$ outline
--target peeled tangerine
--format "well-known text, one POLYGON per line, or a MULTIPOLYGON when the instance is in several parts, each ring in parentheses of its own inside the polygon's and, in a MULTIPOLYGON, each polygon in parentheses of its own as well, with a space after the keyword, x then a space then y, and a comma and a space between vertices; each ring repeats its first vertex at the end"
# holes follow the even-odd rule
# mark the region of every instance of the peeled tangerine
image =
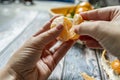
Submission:
MULTIPOLYGON (((71 40, 75 40, 79 38, 79 35, 76 34, 73 29, 74 25, 76 25, 82 22, 83 20, 81 16, 79 14, 80 17, 76 17, 78 18, 74 17, 73 21, 69 18, 62 16, 58 17, 55 19, 53 21, 51 25, 51 28, 55 27, 59 24, 62 24, 64 27, 63 31, 61 33, 58 38, 59 40, 63 41, 67 41, 71 39, 71 40), (76 18, 76 19, 75 20, 75 18, 76 18)), ((78 14, 76 15, 78 16, 78 14)))

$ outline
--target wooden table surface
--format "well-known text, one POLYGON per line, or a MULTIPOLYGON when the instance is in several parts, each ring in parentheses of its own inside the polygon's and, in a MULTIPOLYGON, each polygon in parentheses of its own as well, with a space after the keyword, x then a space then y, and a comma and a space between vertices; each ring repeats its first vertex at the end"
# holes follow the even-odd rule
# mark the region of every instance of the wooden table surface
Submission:
MULTIPOLYGON (((9 59, 10 57, 29 37, 37 31, 38 31, 40 27, 42 27, 43 24, 50 19, 48 9, 53 8, 51 7, 60 6, 69 5, 68 3, 52 2, 46 2, 42 1, 44 2, 34 2, 37 4, 33 6, 25 6, 22 4, 14 4, 4 5, 0 5, 0 44, 0 68, 4 67, 4 66, 9 59)), ((77 43, 68 51, 68 52, 64 58, 63 58, 55 69, 51 76, 50 75, 49 80, 83 80, 82 75, 81 77, 80 73, 85 72, 89 75, 94 77, 97 80, 108 80, 108 79, 106 75, 101 67, 100 60, 101 55, 101 51, 95 50, 90 49, 83 46, 77 43)))

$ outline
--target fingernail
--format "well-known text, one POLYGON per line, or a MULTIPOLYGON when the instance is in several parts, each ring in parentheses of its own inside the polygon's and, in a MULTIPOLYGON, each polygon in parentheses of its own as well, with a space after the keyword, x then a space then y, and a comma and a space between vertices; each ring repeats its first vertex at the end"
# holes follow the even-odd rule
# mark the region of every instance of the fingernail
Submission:
POLYGON ((58 30, 62 30, 63 29, 63 25, 59 24, 61 25, 59 25, 56 27, 58 30))

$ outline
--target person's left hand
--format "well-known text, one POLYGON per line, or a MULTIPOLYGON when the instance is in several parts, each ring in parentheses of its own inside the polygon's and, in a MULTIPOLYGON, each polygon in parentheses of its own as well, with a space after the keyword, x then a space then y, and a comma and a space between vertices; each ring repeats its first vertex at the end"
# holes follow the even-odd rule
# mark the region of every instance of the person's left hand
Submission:
POLYGON ((50 29, 50 25, 53 19, 47 23, 41 30, 28 40, 25 43, 20 49, 15 52, 15 53, 11 58, 7 64, 4 71, 2 72, 7 72, 8 76, 7 75, 6 79, 1 79, 4 80, 47 80, 47 79, 54 69, 58 63, 66 53, 72 45, 73 45, 74 41, 68 41, 63 43, 53 52, 52 53, 49 49, 57 42, 56 38, 61 32, 63 28, 63 26, 62 25, 58 25, 57 27, 50 29), (9 78, 10 76, 11 78, 11 79, 9 78))

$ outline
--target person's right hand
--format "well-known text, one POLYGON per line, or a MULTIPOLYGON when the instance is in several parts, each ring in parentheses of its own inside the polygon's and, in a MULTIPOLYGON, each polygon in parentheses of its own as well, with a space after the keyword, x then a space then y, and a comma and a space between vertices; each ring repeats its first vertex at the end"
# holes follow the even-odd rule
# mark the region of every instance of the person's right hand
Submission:
POLYGON ((109 52, 116 56, 120 56, 120 6, 115 6, 113 7, 109 7, 93 10, 86 12, 80 13, 80 14, 83 18, 83 19, 87 20, 91 20, 89 21, 84 22, 79 25, 75 27, 75 32, 81 35, 87 35, 93 38, 95 38, 90 40, 89 40, 85 38, 82 40, 86 41, 86 44, 90 47, 98 47, 100 43, 101 46, 109 52), (95 44, 98 42, 99 44, 95 44))

